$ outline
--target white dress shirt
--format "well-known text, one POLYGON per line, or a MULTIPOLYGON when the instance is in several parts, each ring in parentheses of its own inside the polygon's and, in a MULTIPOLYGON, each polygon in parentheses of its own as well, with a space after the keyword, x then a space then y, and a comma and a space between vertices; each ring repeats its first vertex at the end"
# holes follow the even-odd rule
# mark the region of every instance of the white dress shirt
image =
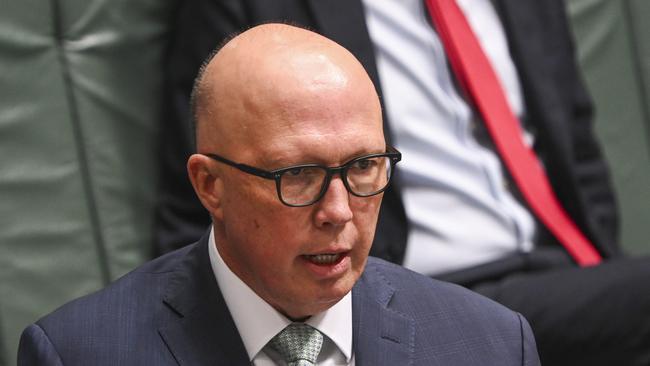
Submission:
MULTIPOLYGON (((532 249, 535 230, 534 218, 509 190, 501 162, 491 147, 485 143, 485 131, 474 112, 459 93, 449 69, 443 47, 430 21, 424 0, 364 0, 368 28, 374 47, 386 111, 396 147, 404 154, 399 167, 402 180, 402 195, 410 228, 404 266, 428 275, 457 270, 495 260, 515 251, 528 251, 532 249)), ((517 73, 510 56, 503 28, 490 0, 457 0, 499 77, 513 111, 520 117, 524 115, 524 106, 517 73)), ((532 143, 531 136, 526 136, 528 144, 532 143)))
MULTIPOLYGON (((211 230, 209 241, 209 258, 215 277, 247 352, 252 365, 259 366, 282 366, 286 365, 280 354, 266 345, 277 334, 293 322, 273 308, 261 298, 232 272, 222 259, 216 247, 213 230, 211 230)), ((305 323, 319 330, 324 336, 322 349, 317 360, 317 365, 324 366, 332 366, 337 365, 354 366, 354 360, 352 348, 352 312, 351 293, 348 293, 345 297, 331 308, 308 319, 305 323)))

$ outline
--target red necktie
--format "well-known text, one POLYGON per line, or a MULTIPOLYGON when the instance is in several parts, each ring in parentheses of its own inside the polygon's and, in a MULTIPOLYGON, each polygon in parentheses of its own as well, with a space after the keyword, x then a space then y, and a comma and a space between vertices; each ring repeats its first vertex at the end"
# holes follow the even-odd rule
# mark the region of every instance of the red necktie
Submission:
POLYGON ((558 240, 579 265, 584 266, 596 265, 603 260, 592 244, 577 227, 557 200, 543 169, 533 150, 524 144, 520 124, 509 105, 497 77, 462 12, 454 0, 426 0, 431 18, 444 45, 449 62, 461 85, 471 98, 483 119, 499 153, 527 203, 540 220, 558 240))

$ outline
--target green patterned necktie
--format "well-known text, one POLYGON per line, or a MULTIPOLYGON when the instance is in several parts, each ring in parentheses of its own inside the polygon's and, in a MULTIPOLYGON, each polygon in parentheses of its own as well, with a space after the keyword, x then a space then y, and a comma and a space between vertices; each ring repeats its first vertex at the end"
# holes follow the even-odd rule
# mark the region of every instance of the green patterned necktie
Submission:
POLYGON ((316 329, 304 323, 292 323, 275 336, 268 344, 283 356, 288 366, 314 366, 323 342, 323 335, 316 329))

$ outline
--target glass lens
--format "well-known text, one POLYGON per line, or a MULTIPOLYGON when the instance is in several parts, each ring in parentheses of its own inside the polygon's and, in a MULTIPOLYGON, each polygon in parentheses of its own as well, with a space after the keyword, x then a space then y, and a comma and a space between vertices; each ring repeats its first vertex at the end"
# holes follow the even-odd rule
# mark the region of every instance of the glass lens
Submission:
POLYGON ((391 169, 390 158, 385 157, 370 157, 354 161, 347 169, 347 178, 348 184, 353 193, 363 196, 371 195, 385 188, 390 179, 391 169))
POLYGON ((283 201, 289 204, 296 205, 304 204, 312 201, 318 196, 322 188, 326 174, 326 170, 321 167, 297 167, 287 171, 282 174, 280 184, 280 190, 283 201))

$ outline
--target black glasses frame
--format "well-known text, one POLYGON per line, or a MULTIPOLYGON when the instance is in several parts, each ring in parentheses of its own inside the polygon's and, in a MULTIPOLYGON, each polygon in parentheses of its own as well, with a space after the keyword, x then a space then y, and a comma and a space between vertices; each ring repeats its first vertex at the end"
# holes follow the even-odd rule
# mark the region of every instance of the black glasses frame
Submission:
POLYGON ((342 180, 347 191, 351 194, 358 197, 368 197, 379 194, 387 189, 395 166, 401 159, 401 154, 398 150, 391 146, 387 146, 386 152, 382 153, 370 154, 357 157, 337 167, 330 167, 317 164, 303 164, 291 166, 270 171, 258 168, 245 164, 232 161, 217 154, 209 153, 202 154, 215 160, 233 167, 246 173, 266 179, 275 181, 277 194, 280 201, 284 204, 291 207, 302 207, 311 205, 317 202, 323 197, 329 186, 332 177, 336 174, 340 174, 342 180), (302 168, 315 168, 313 167, 324 169, 326 173, 321 189, 315 199, 303 204, 292 204, 284 201, 281 191, 281 181, 282 175, 291 170, 302 168), (388 157, 391 165, 391 175, 388 180, 386 186, 380 190, 369 194, 356 194, 350 187, 347 178, 347 169, 355 163, 361 160, 376 157, 388 157))

